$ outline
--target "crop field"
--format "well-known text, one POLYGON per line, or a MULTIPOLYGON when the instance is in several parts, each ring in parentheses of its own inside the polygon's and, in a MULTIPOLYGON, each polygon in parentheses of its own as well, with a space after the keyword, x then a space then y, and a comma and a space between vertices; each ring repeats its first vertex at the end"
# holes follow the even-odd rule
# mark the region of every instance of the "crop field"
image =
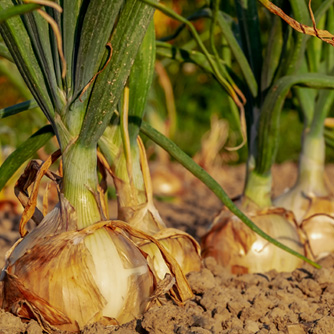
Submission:
POLYGON ((7 334, 111 334, 313 334, 332 333, 334 325, 334 0, 0 0, 0 267, 0 333, 7 334))

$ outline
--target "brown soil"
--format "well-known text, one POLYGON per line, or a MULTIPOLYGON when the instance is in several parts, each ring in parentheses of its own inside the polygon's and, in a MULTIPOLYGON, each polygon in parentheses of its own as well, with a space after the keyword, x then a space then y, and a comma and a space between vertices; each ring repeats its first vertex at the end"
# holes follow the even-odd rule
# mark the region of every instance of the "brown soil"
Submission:
MULTIPOLYGON (((129 334, 167 334, 171 333, 186 334, 263 334, 267 333, 294 334, 326 334, 333 332, 334 324, 334 255, 321 260, 322 269, 318 270, 308 265, 288 273, 278 273, 274 271, 262 274, 231 275, 223 268, 217 265, 212 258, 204 259, 202 271, 189 274, 188 279, 195 295, 194 299, 187 302, 183 307, 175 305, 171 300, 166 300, 162 306, 149 309, 141 318, 119 327, 115 326, 106 327, 98 323, 88 327, 81 332, 87 334, 106 333, 129 334)), ((188 181, 188 187, 177 202, 157 202, 158 208, 168 225, 185 230, 199 240, 222 205, 219 200, 200 183, 185 177, 188 181)), ((18 237, 17 229, 18 219, 3 208, 0 213, 0 259, 2 265, 5 252, 18 237)), ((227 167, 218 173, 212 172, 226 190, 231 197, 241 194, 245 173, 244 166, 227 167)), ((42 330, 35 320, 24 324, 19 318, 0 310, 0 334, 13 334, 18 333, 41 334, 42 330)), ((296 176, 296 166, 290 162, 274 167, 274 195, 278 194, 293 184, 296 176)), ((334 173, 334 166, 328 166, 327 174, 330 178, 334 173)))

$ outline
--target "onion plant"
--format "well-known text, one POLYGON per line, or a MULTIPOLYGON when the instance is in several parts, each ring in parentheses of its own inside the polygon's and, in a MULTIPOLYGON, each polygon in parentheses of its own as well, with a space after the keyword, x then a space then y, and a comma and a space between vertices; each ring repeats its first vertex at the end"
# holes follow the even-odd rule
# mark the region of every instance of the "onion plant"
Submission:
MULTIPOLYGON (((223 35, 232 52, 234 58, 240 66, 243 76, 244 84, 247 88, 242 92, 238 91, 239 96, 247 96, 246 113, 248 136, 249 156, 247 178, 244 193, 238 204, 241 210, 258 222, 260 227, 276 238, 288 244, 296 250, 302 252, 303 244, 300 238, 298 228, 295 224, 293 215, 284 210, 272 208, 271 199, 271 179, 270 168, 275 156, 278 118, 279 112, 286 94, 294 84, 311 85, 306 78, 291 76, 298 73, 299 63, 303 56, 306 37, 296 32, 286 35, 280 18, 272 17, 273 22, 264 59, 258 50, 262 49, 258 19, 254 20, 257 16, 257 7, 255 1, 248 1, 247 10, 236 0, 243 50, 240 49, 223 13, 219 11, 219 1, 212 1, 210 6, 201 10, 202 15, 211 19, 211 35, 210 44, 213 57, 217 57, 217 51, 213 42, 213 33, 216 23, 220 26, 223 35), (280 93, 284 92, 284 98, 275 92, 279 86, 283 87, 280 93), (275 128, 275 132, 271 133, 266 130, 275 128), (276 116, 270 119, 272 112, 276 116), (275 106, 275 112, 271 110, 275 106)), ((214 223, 211 231, 205 237, 202 243, 204 256, 215 256, 220 263, 228 267, 234 272, 260 271, 273 269, 282 270, 291 270, 302 263, 297 260, 293 260, 244 227, 239 220, 224 209, 221 215, 214 223)), ((180 48, 160 42, 160 53, 180 61, 188 61, 199 63, 201 67, 213 74, 221 82, 210 64, 198 61, 198 52, 187 48, 180 48)), ((295 18, 301 20, 307 18, 307 7, 293 0, 291 4, 295 18)), ((328 77, 318 77, 315 84, 320 86, 331 87, 328 77)), ((163 8, 159 8, 167 14, 189 26, 189 24, 170 11, 163 8)), ((322 6, 317 14, 322 13, 326 7, 322 6)), ((232 88, 235 85, 228 75, 232 88)))
MULTIPOLYGON (((284 39, 283 28, 279 18, 274 16, 269 39, 263 62, 262 70, 257 65, 262 63, 261 54, 251 51, 248 46, 261 45, 260 36, 251 32, 257 31, 256 22, 251 17, 252 7, 248 7, 246 16, 250 20, 240 24, 245 26, 243 30, 246 31, 244 49, 247 55, 260 88, 257 96, 253 99, 249 98, 246 105, 249 153, 247 177, 243 195, 239 202, 240 208, 249 214, 257 224, 269 234, 299 251, 303 250, 303 239, 292 213, 273 206, 271 199, 271 167, 274 161, 277 148, 279 117, 285 97, 291 88, 296 85, 318 88, 333 88, 333 79, 329 76, 318 74, 300 75, 300 68, 304 53, 305 45, 308 37, 294 32, 289 38, 284 39)), ((275 249, 262 239, 256 238, 246 230, 229 214, 224 210, 215 220, 211 230, 204 238, 202 243, 204 255, 213 255, 233 272, 261 271, 275 269, 282 271, 289 271, 302 264, 286 256, 275 249)), ((305 5, 291 1, 294 17, 302 21, 307 17, 307 9, 305 5)), ((323 6, 316 14, 317 19, 324 11, 323 6)), ((240 8, 240 16, 245 9, 240 8)))
MULTIPOLYGON (((97 170, 97 143, 110 121, 122 94, 137 53, 153 15, 154 9, 139 1, 72 1, 42 2, 45 7, 41 7, 38 0, 33 4, 17 4, 9 0, 0 3, 1 14, 21 14, 23 9, 36 10, 20 16, 13 16, 0 24, 0 32, 13 59, 38 105, 50 123, 58 141, 62 158, 61 178, 47 170, 59 155, 58 151, 42 164, 35 162, 29 164, 17 185, 17 194, 26 207, 21 220, 20 229, 22 237, 9 253, 1 276, 4 281, 4 307, 25 318, 35 317, 48 332, 55 327, 71 331, 77 331, 89 323, 103 319, 110 323, 124 323, 139 316, 151 303, 151 297, 157 285, 155 275, 142 251, 131 240, 129 236, 152 241, 162 253, 173 279, 171 287, 174 298, 182 302, 192 295, 182 272, 174 260, 155 239, 120 222, 109 222, 104 215, 99 194, 97 170), (44 173, 59 185, 59 204, 44 217, 35 206, 39 183, 44 173), (39 225, 29 233, 25 228, 25 223, 31 218, 39 225), (34 184, 29 195, 28 188, 33 180, 34 184)), ((29 143, 35 142, 43 136, 42 130, 29 143)), ((30 155, 26 152, 22 152, 25 157, 30 155)))
MULTIPOLYGON (((334 209, 333 194, 327 180, 325 178, 325 149, 324 126, 326 117, 333 104, 334 94, 333 90, 325 90, 313 92, 309 90, 303 90, 299 89, 297 92, 300 99, 304 117, 304 130, 302 142, 302 151, 300 155, 298 177, 294 186, 279 197, 275 199, 275 204, 286 208, 293 211, 296 217, 298 224, 302 226, 308 238, 313 256, 318 257, 324 256, 333 251, 333 217, 334 209)), ((322 43, 309 41, 307 49, 308 56, 307 69, 310 73, 314 71, 328 73, 330 76, 333 72, 333 62, 327 61, 333 57, 333 48, 322 43)), ((334 11, 332 6, 317 26, 325 26, 329 31, 333 31, 333 19, 334 11)))

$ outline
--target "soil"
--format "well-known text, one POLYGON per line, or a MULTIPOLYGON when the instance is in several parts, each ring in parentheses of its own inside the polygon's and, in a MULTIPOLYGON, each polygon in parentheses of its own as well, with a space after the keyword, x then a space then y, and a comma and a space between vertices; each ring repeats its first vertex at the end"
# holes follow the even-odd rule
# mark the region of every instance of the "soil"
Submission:
MULTIPOLYGON (((201 271, 190 273, 188 279, 194 293, 194 298, 186 302, 184 306, 175 305, 172 300, 166 299, 162 306, 149 309, 142 317, 122 326, 105 326, 99 323, 89 326, 83 330, 82 334, 110 333, 125 334, 167 334, 171 333, 184 334, 296 334, 326 334, 333 332, 334 324, 334 255, 321 260, 322 269, 316 269, 307 264, 293 272, 279 273, 272 271, 265 273, 234 275, 230 274, 222 267, 216 264, 213 258, 204 259, 201 271)), ((157 201, 157 207, 168 225, 188 232, 198 240, 202 236, 221 207, 220 201, 203 185, 189 176, 184 177, 188 184, 178 200, 161 202, 157 201)), ((13 214, 9 207, 0 209, 0 264, 3 265, 4 254, 18 237, 18 217, 13 214)), ((18 333, 37 334, 44 333, 35 320, 25 323, 10 313, 0 310, 0 334, 14 334, 18 333)), ((233 166, 212 174, 219 181, 230 196, 234 197, 242 192, 245 172, 245 166, 233 166)), ((296 177, 296 165, 292 163, 286 163, 274 167, 273 176, 274 196, 293 184, 296 177)), ((334 165, 326 167, 328 178, 334 176, 334 165)))

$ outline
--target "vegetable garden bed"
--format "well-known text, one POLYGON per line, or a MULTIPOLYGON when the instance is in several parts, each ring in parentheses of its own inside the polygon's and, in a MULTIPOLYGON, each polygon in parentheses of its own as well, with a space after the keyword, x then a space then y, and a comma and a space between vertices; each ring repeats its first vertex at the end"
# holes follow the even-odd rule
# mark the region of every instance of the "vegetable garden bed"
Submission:
MULTIPOLYGON (((161 300, 162 306, 150 309, 140 318, 122 326, 105 326, 99 322, 84 329, 81 333, 100 334, 114 333, 125 334, 147 333, 154 334, 170 334, 174 333, 187 334, 272 334, 331 333, 334 323, 334 257, 330 256, 319 262, 324 267, 319 270, 307 265, 290 273, 278 273, 274 271, 261 274, 253 274, 231 275, 211 258, 204 260, 202 271, 190 273, 188 278, 196 297, 186 302, 185 306, 178 306, 170 300, 161 300)), ((201 184, 192 179, 192 188, 197 191, 186 191, 181 202, 157 202, 157 206, 168 225, 185 230, 199 240, 209 223, 220 208, 220 204, 216 197, 201 184)), ((0 314, 0 328, 2 333, 11 334, 18 333, 39 334, 43 331, 36 321, 24 323, 17 317, 2 310, 0 314)), ((245 166, 241 166, 227 167, 220 171, 222 184, 230 196, 235 196, 242 191, 245 166)), ((285 187, 291 186, 296 178, 297 168, 295 164, 287 162, 281 165, 275 165, 273 169, 274 181, 274 194, 281 193, 285 187)), ((4 256, 4 253, 18 237, 17 228, 19 219, 8 211, 5 218, 1 216, 1 260, 4 256)), ((334 165, 329 165, 326 169, 328 177, 334 177, 334 165)))
MULTIPOLYGON (((334 327, 333 304, 334 236, 334 191, 325 176, 326 146, 333 148, 334 58, 334 0, 300 2, 293 0, 280 3, 283 10, 268 0, 252 0, 223 2, 216 0, 197 2, 181 13, 155 0, 2 0, 0 6, 0 56, 6 59, 7 77, 21 89, 26 101, 0 110, 0 120, 21 112, 33 114, 36 107, 45 115, 30 124, 33 134, 9 154, 0 166, 0 191, 4 189, 0 210, 5 261, 0 275, 3 311, 0 318, 0 333, 80 333, 259 333, 328 333, 334 327), (174 65, 179 68, 198 71, 219 86, 219 109, 229 117, 210 113, 211 131, 201 138, 202 149, 192 158, 175 143, 176 134, 187 138, 185 121, 177 124, 173 84, 166 71, 174 65), (280 136, 286 136, 279 123, 284 105, 299 113, 302 148, 299 157, 298 171, 294 164, 275 165, 280 136), (170 157, 179 163, 167 179, 182 183, 174 194, 161 195, 156 191, 156 176, 173 167, 170 157), (155 10, 180 24, 172 33, 157 40, 155 29, 163 26, 153 20, 155 10), (147 101, 154 95, 157 81, 163 90, 168 120, 159 122, 158 106, 147 101), (247 150, 246 166, 224 167, 223 160, 243 147, 247 150), (19 223, 15 203, 9 199, 5 187, 22 166, 14 188, 15 195, 23 207, 19 223), (152 154, 148 140, 158 145, 155 171, 150 172, 148 154, 152 154), (21 74, 11 75, 10 67, 21 74), (41 160, 29 160, 37 155, 41 160)), ((206 105, 194 100, 194 118, 201 119, 206 105)), ((333 166, 327 166, 328 173, 334 175, 333 166)), ((2 132, 14 133, 9 127, 2 132)))

